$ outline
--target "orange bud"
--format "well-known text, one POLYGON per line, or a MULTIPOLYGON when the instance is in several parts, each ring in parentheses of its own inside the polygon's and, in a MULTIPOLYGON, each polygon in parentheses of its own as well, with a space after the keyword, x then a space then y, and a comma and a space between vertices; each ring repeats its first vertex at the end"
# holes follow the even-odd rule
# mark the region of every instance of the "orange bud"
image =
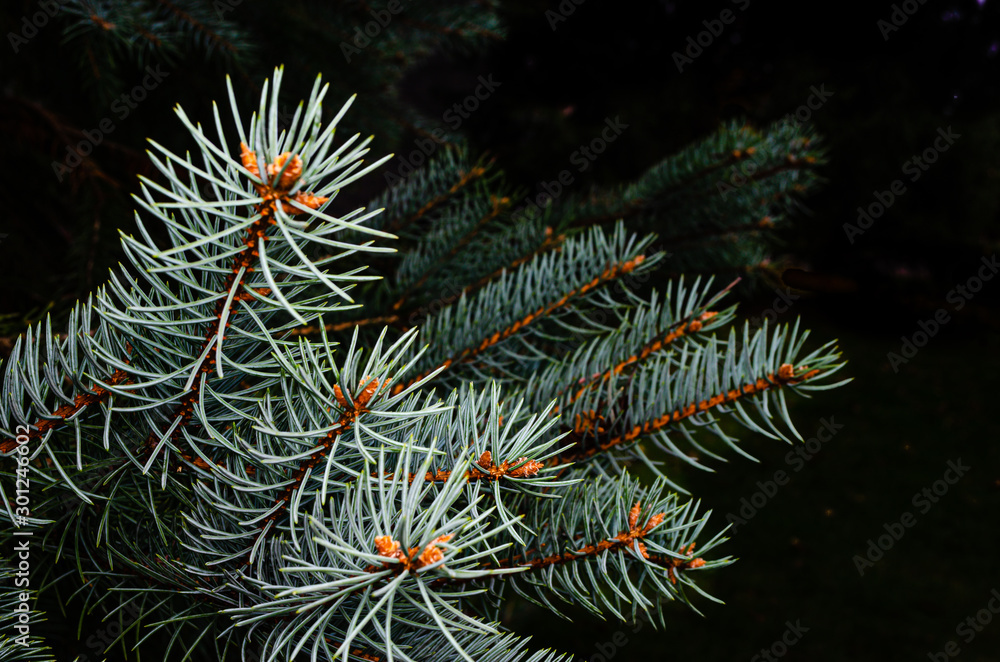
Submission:
POLYGON ((375 545, 379 555, 387 557, 398 557, 401 553, 401 549, 399 543, 391 539, 391 537, 387 535, 375 538, 375 545))
POLYGON ((245 144, 241 142, 241 159, 243 166, 255 176, 259 178, 260 174, 258 166, 256 154, 245 144))
POLYGON ((628 523, 630 529, 634 529, 638 521, 638 517, 640 513, 641 507, 641 500, 632 507, 629 514, 628 523))
POLYGON ((278 156, 273 164, 269 164, 267 167, 268 178, 271 179, 284 168, 285 169, 276 185, 276 189, 287 190, 300 178, 302 171, 302 159, 297 155, 293 155, 289 152, 285 152, 278 156), (291 156, 291 162, 285 166, 291 156))
POLYGON ((516 463, 526 462, 522 465, 508 474, 513 477, 526 477, 536 475, 540 469, 545 465, 541 463, 533 460, 529 460, 526 456, 516 459, 516 463))

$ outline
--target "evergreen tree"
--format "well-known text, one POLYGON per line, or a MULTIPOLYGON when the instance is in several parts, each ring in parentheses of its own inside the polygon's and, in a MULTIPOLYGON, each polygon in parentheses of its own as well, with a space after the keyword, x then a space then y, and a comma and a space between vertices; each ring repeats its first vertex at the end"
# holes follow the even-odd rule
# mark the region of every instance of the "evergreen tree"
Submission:
POLYGON ((320 80, 286 125, 279 121, 281 70, 277 70, 248 118, 229 82, 229 100, 201 125, 176 109, 196 146, 180 155, 152 141, 149 157, 167 185, 145 178, 137 200, 137 234, 120 237, 126 260, 89 299, 76 305, 62 334, 47 320, 27 330, 4 363, 0 421, 2 547, 9 576, 18 572, 18 545, 28 548, 28 586, 4 584, 0 659, 52 659, 40 634, 45 623, 65 618, 34 599, 42 588, 72 586, 66 613, 98 612, 119 623, 115 639, 128 649, 153 636, 156 659, 505 661, 566 659, 555 652, 534 652, 498 622, 501 600, 515 594, 552 610, 577 604, 605 617, 665 624, 665 602, 713 599, 698 588, 697 575, 733 562, 719 551, 726 524, 713 521, 666 474, 678 461, 700 466, 728 448, 739 454, 738 428, 791 442, 796 439, 786 395, 837 387, 830 378, 842 364, 832 342, 810 349, 799 325, 751 330, 723 300, 730 288, 705 277, 653 280, 667 261, 673 271, 715 264, 758 264, 766 253, 768 230, 816 179, 809 167, 823 156, 808 128, 781 123, 760 131, 736 123, 656 166, 631 186, 522 207, 492 163, 452 148, 362 209, 338 205, 338 194, 390 158, 365 159, 370 139, 339 139, 335 131, 352 101, 326 121, 320 104, 329 93, 320 80), (654 218, 668 218, 676 239, 635 232, 654 218), (730 167, 752 157, 759 174, 734 187, 730 167), (18 629, 20 604, 30 611, 31 637, 18 629))

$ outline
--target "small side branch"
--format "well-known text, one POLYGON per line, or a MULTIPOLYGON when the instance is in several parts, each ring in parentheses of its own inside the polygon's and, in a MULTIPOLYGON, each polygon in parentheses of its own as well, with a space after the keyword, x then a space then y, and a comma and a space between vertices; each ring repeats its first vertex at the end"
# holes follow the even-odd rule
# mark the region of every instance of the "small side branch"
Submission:
POLYGON ((509 197, 500 198, 492 197, 491 201, 492 207, 460 240, 456 242, 448 252, 439 259, 437 263, 428 269, 418 280, 408 287, 391 308, 396 312, 403 306, 410 295, 424 285, 432 275, 438 271, 446 262, 456 256, 461 250, 465 248, 479 232, 483 228, 496 218, 510 203, 509 197))
MULTIPOLYGON (((608 268, 601 274, 579 288, 571 290, 559 300, 547 306, 543 306, 507 328, 496 332, 488 338, 483 339, 479 345, 474 347, 467 347, 452 358, 446 360, 439 366, 446 369, 459 363, 466 362, 527 326, 537 319, 547 316, 556 310, 566 305, 573 299, 583 295, 603 284, 630 272, 643 263, 645 259, 645 255, 639 255, 634 258, 620 264, 616 264, 608 268)), ((394 386, 394 393, 400 392, 405 388, 429 375, 434 370, 430 370, 411 379, 405 384, 401 383, 394 386)))
MULTIPOLYGON (((691 403, 685 407, 635 426, 623 434, 616 436, 588 449, 568 453, 553 459, 551 464, 556 465, 586 459, 596 454, 633 441, 641 435, 660 430, 670 425, 720 405, 771 389, 800 383, 809 380, 821 372, 818 368, 795 377, 796 368, 790 364, 782 364, 777 374, 771 374, 752 383, 696 403, 691 403)), ((599 426, 600 416, 595 412, 589 412, 589 416, 578 416, 569 440, 575 440, 579 446, 587 435, 603 433, 603 428, 599 426)), ((800 370, 807 370, 805 365, 800 370)))
MULTIPOLYGON (((28 432, 29 439, 40 439, 48 430, 62 427, 67 419, 72 417, 85 408, 106 400, 112 391, 101 386, 95 386, 91 392, 76 394, 73 404, 63 404, 50 415, 59 419, 43 418, 36 421, 28 432)), ((117 369, 107 381, 108 385, 115 386, 129 383, 129 378, 126 372, 117 369)), ((0 453, 5 454, 10 452, 18 446, 15 439, 7 439, 0 442, 0 453)))
MULTIPOLYGON (((648 343, 636 354, 621 362, 604 373, 599 373, 587 378, 580 378, 579 383, 585 385, 572 395, 567 404, 571 404, 588 392, 593 390, 614 376, 620 374, 628 368, 645 359, 653 353, 659 351, 679 338, 693 334, 701 330, 704 322, 718 314, 713 311, 707 311, 691 322, 677 324, 676 328, 657 340, 648 343)), ((553 410, 553 414, 557 413, 559 409, 558 404, 553 410)))
POLYGON ((448 191, 430 200, 414 214, 408 218, 391 223, 387 231, 395 234, 406 227, 422 218, 427 214, 446 202, 456 195, 467 186, 481 177, 488 171, 489 164, 485 166, 477 165, 461 175, 458 181, 450 187, 448 191))

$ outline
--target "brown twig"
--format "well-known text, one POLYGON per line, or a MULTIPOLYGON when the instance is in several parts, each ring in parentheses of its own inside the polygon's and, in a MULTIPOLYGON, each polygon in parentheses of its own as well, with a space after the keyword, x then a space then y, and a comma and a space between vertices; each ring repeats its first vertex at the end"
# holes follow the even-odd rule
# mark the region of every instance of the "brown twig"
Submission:
MULTIPOLYGON (((645 256, 640 254, 634 258, 619 264, 610 266, 601 274, 579 288, 571 290, 559 300, 547 306, 543 306, 507 328, 496 332, 492 336, 483 339, 479 346, 469 346, 451 358, 444 361, 439 367, 446 369, 453 365, 468 361, 495 344, 509 337, 522 328, 564 306, 571 300, 584 294, 609 281, 619 277, 632 271, 644 262, 645 256)), ((393 390, 394 394, 422 379, 438 368, 434 368, 415 377, 405 384, 401 383, 396 385, 393 390)))

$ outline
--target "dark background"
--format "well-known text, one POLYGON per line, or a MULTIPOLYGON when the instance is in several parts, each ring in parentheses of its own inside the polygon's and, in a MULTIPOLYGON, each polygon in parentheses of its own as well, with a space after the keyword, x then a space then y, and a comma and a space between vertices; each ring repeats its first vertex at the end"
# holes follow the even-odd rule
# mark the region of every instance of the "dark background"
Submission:
MULTIPOLYGON (((817 86, 834 94, 811 118, 829 147, 826 182, 791 226, 781 231, 783 257, 798 269, 784 276, 797 300, 779 321, 800 317, 818 340, 839 339, 853 383, 795 403, 792 415, 804 437, 812 437, 824 417, 844 426, 799 472, 785 462, 786 446, 747 435, 746 448, 760 463, 735 458, 712 475, 679 468, 676 481, 700 496, 719 526, 780 469, 792 477, 722 548, 740 560, 730 568, 698 578, 725 606, 694 597, 705 617, 669 605, 667 631, 626 628, 569 609, 571 624, 523 602, 509 601, 509 625, 536 641, 595 660, 628 660, 749 659, 779 640, 789 620, 809 629, 787 652, 787 659, 923 659, 955 640, 961 660, 995 660, 1000 646, 1000 613, 968 644, 955 631, 960 622, 986 607, 1000 582, 997 506, 1000 501, 1000 424, 996 421, 1000 279, 989 280, 960 311, 946 297, 997 252, 1000 163, 1000 2, 927 2, 885 39, 877 23, 894 12, 888 1, 859 6, 825 3, 702 2, 564 3, 575 10, 552 28, 546 12, 559 12, 560 2, 502 2, 509 36, 467 56, 436 55, 405 72, 400 98, 427 117, 426 129, 475 88, 477 76, 492 74, 502 85, 460 128, 475 148, 493 153, 511 181, 533 191, 567 167, 570 153, 598 134, 606 118, 618 116, 630 127, 574 184, 574 191, 636 179, 646 168, 736 116, 764 124, 797 110, 817 86), (897 179, 905 179, 906 192, 852 244, 843 229, 897 179), (671 57, 729 7, 738 18, 680 73, 671 57), (862 577, 853 560, 908 510, 917 521, 862 577), (911 359, 893 369, 887 357, 942 307, 951 318, 911 359), (908 180, 902 164, 931 145, 939 128, 962 136, 915 183, 908 180), (924 514, 911 498, 943 477, 949 460, 959 460, 971 469, 924 514)), ((59 107, 65 120, 85 129, 102 115, 73 109, 74 73, 60 66, 58 34, 42 36, 2 68, 6 100, 0 123, 9 133, 10 154, 3 161, 0 266, 6 288, 1 301, 12 330, 47 306, 58 308, 92 287, 115 259, 113 227, 128 227, 131 215, 115 196, 85 182, 57 184, 46 161, 30 160, 10 94, 59 107), (82 250, 62 210, 97 206, 100 227, 82 250), (89 263, 87 282, 72 276, 69 266, 89 263)), ((159 135, 173 103, 196 87, 204 107, 184 105, 190 115, 207 118, 208 99, 219 98, 224 66, 185 61, 114 136, 128 156, 111 175, 126 192, 142 166, 143 138, 159 135)), ((746 315, 761 315, 779 294, 764 287, 744 300, 746 315)), ((405 126, 375 149, 411 151, 417 134, 405 126)), ((275 48, 258 56, 263 71, 289 57, 275 48)), ((326 64, 342 61, 331 42, 326 64)), ((297 80, 310 81, 314 73, 304 64, 297 80)), ((309 3, 288 3, 291 12, 309 3)))
MULTIPOLYGON (((799 315, 819 339, 839 338, 853 383, 795 404, 793 418, 806 438, 814 435, 823 417, 845 426, 799 471, 784 461, 788 448, 765 439, 747 440, 758 465, 737 458, 711 475, 679 469, 680 481, 723 521, 782 469, 791 480, 733 535, 727 551, 740 561, 702 584, 726 605, 695 600, 705 617, 674 608, 666 632, 625 628, 573 612, 573 626, 553 621, 534 608, 517 611, 517 628, 561 649, 569 648, 587 659, 677 659, 749 659, 781 638, 788 621, 810 628, 787 653, 788 660, 923 659, 955 640, 962 660, 995 660, 1000 649, 1000 622, 992 622, 969 643, 955 632, 959 623, 985 607, 1000 584, 996 514, 1000 488, 997 418, 997 304, 1000 282, 988 282, 960 312, 945 300, 948 292, 974 275, 982 257, 996 255, 998 208, 998 4, 928 2, 885 40, 876 23, 891 16, 891 3, 752 3, 701 56, 678 73, 671 56, 731 3, 643 3, 621 10, 597 2, 583 4, 553 32, 535 3, 518 10, 511 36, 482 67, 510 85, 496 101, 471 119, 476 140, 499 153, 506 169, 528 183, 551 178, 569 154, 605 116, 619 114, 633 125, 595 166, 595 183, 635 177, 643 168, 735 115, 765 123, 795 111, 820 84, 834 94, 811 118, 829 144, 828 183, 806 202, 811 211, 784 233, 787 250, 811 276, 785 276, 800 297, 779 322, 799 315), (904 179, 907 191, 852 245, 843 228, 896 179, 904 179), (941 307, 953 318, 897 374, 886 355, 893 352, 941 307), (852 560, 908 510, 917 522, 861 577, 852 560), (963 136, 913 184, 902 171, 903 163, 931 145, 939 127, 963 136), (956 457, 971 469, 923 515, 911 498, 937 481, 956 457), (619 630, 629 639, 625 647, 610 646, 619 630)), ((770 308, 778 294, 764 290, 746 306, 750 316, 770 308)))
MULTIPOLYGON (((787 251, 809 275, 785 275, 798 299, 779 322, 799 315, 819 339, 839 338, 853 383, 795 404, 794 419, 805 437, 813 436, 824 417, 844 426, 799 472, 785 461, 788 448, 765 439, 747 440, 758 465, 737 458, 711 475, 679 469, 680 481, 723 521, 782 469, 791 480, 733 535, 727 551, 740 559, 702 584, 726 605, 696 600, 704 618, 683 609, 670 610, 666 632, 626 628, 573 612, 573 626, 551 620, 538 608, 516 608, 516 629, 535 634, 537 642, 572 650, 587 659, 749 659, 780 639, 788 621, 810 628, 786 654, 788 660, 922 659, 954 640, 962 660, 995 660, 1000 649, 1000 622, 990 622, 970 643, 958 623, 986 608, 1000 582, 997 506, 1000 496, 1000 428, 996 416, 999 282, 989 281, 959 312, 945 297, 975 273, 982 257, 996 255, 1000 140, 997 3, 930 1, 885 39, 876 23, 892 14, 891 3, 751 3, 706 51, 679 73, 671 56, 731 3, 641 2, 626 8, 588 1, 552 31, 542 11, 558 5, 521 3, 509 38, 480 66, 510 85, 469 122, 476 141, 498 153, 507 170, 528 184, 552 178, 571 153, 607 115, 619 115, 632 126, 595 165, 594 183, 633 178, 660 157, 711 131, 720 121, 739 115, 764 123, 781 117, 805 103, 813 85, 834 93, 810 118, 829 144, 828 181, 785 237, 787 251), (843 228, 896 179, 905 179, 906 192, 852 245, 843 228), (908 510, 917 521, 862 577, 852 561, 908 510), (895 373, 887 357, 942 307, 952 319, 895 373), (902 171, 903 163, 931 145, 939 127, 963 136, 914 183, 902 171), (934 484, 957 457, 971 469, 925 513, 911 502, 914 494, 934 484)), ((778 294, 764 290, 746 305, 750 316, 770 308, 778 294)), ((434 108, 415 76, 413 97, 434 108)))

